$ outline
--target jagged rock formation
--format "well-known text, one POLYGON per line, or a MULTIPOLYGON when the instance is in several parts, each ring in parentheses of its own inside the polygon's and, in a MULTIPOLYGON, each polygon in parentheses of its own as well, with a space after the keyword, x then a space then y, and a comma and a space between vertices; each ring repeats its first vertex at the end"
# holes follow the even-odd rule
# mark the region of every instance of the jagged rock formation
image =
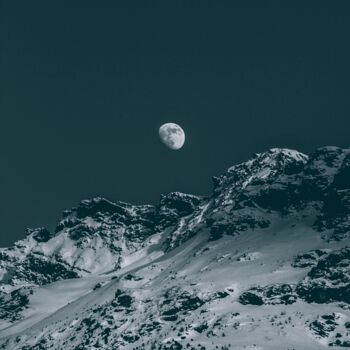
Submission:
POLYGON ((335 313, 319 315, 316 319, 309 324, 309 328, 316 337, 320 339, 327 339, 329 342, 329 346, 335 347, 336 346, 343 348, 350 348, 350 341, 348 340, 350 335, 350 323, 346 322, 344 324, 343 315, 341 314, 335 313))
MULTIPOLYGON (((254 287, 240 295, 240 302, 243 304, 261 305, 276 304, 291 304, 297 301, 298 297, 309 303, 327 303, 339 301, 350 304, 350 250, 348 247, 328 253, 322 254, 318 262, 297 285, 282 284, 254 287)), ((324 251, 316 250, 301 256, 313 257, 317 254, 324 251)), ((300 255, 295 259, 300 263, 300 255)), ((311 266, 303 264, 302 268, 311 266)))
POLYGON ((191 214, 200 202, 200 197, 178 193, 172 193, 162 196, 159 207, 149 205, 136 206, 121 202, 114 203, 104 198, 95 198, 83 201, 75 208, 65 211, 53 234, 45 228, 27 229, 28 236, 23 240, 16 242, 14 246, 10 248, 0 249, 0 276, 2 276, 2 290, 8 291, 23 285, 43 285, 59 280, 82 277, 93 273, 97 273, 120 269, 123 262, 123 256, 130 254, 147 246, 147 238, 177 224, 182 217, 191 214))
POLYGON ((13 247, 0 249, 0 346, 4 349, 201 349, 298 349, 345 348, 349 346, 350 302, 350 149, 322 147, 309 157, 296 151, 276 148, 254 156, 250 161, 230 167, 226 173, 213 179, 214 187, 212 195, 208 197, 190 195, 176 192, 161 196, 159 205, 135 205, 98 198, 83 201, 76 207, 66 211, 53 233, 41 228, 28 230, 26 238, 15 243, 13 247))
POLYGON ((350 304, 350 248, 344 248, 330 253, 320 259, 317 265, 312 268, 298 286, 297 293, 308 302, 325 303, 340 301, 350 304))
POLYGON ((294 285, 284 284, 275 284, 273 285, 269 285, 262 287, 261 286, 252 288, 242 294, 239 299, 240 303, 244 305, 263 305, 292 304, 296 302, 298 297, 295 290, 296 289, 294 285))

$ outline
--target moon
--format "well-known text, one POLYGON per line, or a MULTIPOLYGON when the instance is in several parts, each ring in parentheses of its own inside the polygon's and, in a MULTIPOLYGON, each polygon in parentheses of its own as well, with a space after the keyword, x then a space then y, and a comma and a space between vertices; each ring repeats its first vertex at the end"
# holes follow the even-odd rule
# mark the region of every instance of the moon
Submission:
POLYGON ((164 123, 159 129, 159 136, 161 140, 169 149, 174 150, 178 150, 183 147, 185 140, 185 134, 183 129, 178 125, 174 123, 164 123))

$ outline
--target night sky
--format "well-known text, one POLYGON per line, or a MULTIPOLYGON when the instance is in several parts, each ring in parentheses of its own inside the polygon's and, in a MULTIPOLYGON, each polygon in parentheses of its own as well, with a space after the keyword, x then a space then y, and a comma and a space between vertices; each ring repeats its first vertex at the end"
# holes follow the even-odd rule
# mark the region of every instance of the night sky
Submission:
POLYGON ((156 203, 161 193, 180 191, 197 194, 209 194, 211 190, 211 176, 221 174, 232 164, 246 160, 255 152, 261 152, 273 147, 288 147, 308 153, 323 145, 349 146, 350 112, 350 1, 344 1, 243 1, 89 1, 1 0, 0 16, 1 50, 0 73, 0 156, 0 216, 1 222, 0 245, 5 246, 24 236, 26 227, 44 226, 53 229, 63 210, 76 205, 80 200, 98 195, 134 203, 156 203), (186 145, 179 151, 168 150, 158 139, 158 127, 165 122, 179 123, 186 131, 186 145))

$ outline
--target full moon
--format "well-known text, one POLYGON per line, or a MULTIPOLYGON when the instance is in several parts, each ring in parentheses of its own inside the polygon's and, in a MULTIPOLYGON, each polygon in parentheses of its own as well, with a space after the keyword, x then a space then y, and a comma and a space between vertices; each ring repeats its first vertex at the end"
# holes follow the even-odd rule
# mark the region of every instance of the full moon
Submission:
POLYGON ((159 135, 162 142, 169 148, 173 150, 179 150, 184 145, 185 139, 185 134, 182 128, 178 125, 174 123, 167 123, 162 125, 159 129, 159 135))

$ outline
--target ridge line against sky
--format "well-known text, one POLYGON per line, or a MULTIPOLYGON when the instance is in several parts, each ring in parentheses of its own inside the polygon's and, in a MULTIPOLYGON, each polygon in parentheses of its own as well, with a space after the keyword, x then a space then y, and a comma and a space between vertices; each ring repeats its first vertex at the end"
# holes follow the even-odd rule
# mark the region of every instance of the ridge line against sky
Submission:
POLYGON ((329 3, 324 1, 292 4, 254 1, 244 4, 229 2, 128 2, 62 1, 54 3, 40 0, 34 2, 1 1, 0 16, 0 148, 2 164, 0 178, 1 246, 7 246, 24 236, 26 227, 46 226, 52 230, 62 211, 75 205, 82 199, 98 196, 134 203, 156 203, 161 193, 176 191, 205 195, 211 192, 211 177, 223 172, 232 165, 248 159, 252 153, 261 152, 273 147, 287 147, 309 154, 316 148, 325 145, 349 146, 350 84, 350 47, 348 43, 350 2, 329 3), (186 144, 177 153, 164 148, 158 138, 159 126, 169 121, 177 123, 186 131, 186 144))

